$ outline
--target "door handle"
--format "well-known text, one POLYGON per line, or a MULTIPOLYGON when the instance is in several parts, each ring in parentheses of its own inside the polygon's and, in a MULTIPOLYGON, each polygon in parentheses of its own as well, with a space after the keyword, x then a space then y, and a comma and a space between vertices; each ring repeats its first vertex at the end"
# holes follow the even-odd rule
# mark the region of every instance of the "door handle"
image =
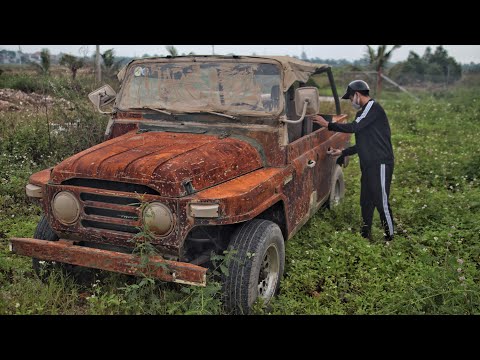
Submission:
POLYGON ((312 160, 309 160, 307 164, 307 167, 312 168, 316 165, 316 161, 312 160))

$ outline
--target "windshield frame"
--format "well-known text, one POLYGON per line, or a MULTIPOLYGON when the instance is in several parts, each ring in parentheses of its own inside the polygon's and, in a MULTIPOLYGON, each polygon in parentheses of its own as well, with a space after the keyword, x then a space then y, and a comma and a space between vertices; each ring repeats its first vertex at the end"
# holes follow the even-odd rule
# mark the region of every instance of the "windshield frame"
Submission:
MULTIPOLYGON (((122 108, 118 107, 125 91, 124 84, 131 75, 131 69, 143 64, 162 63, 167 64, 196 63, 234 63, 241 64, 245 63, 260 64, 271 64, 277 67, 279 71, 280 94, 278 107, 276 111, 258 111, 253 110, 248 112, 216 109, 214 111, 238 117, 277 117, 284 112, 285 104, 285 95, 281 89, 284 79, 284 73, 282 65, 279 61, 274 59, 241 57, 243 58, 214 56, 187 56, 185 57, 165 57, 138 59, 129 63, 125 70, 125 74, 118 94, 115 100, 116 109, 120 111, 130 111, 134 108, 122 108)), ((205 109, 205 111, 199 110, 184 110, 165 108, 164 110, 171 112, 176 115, 183 114, 208 113, 209 110, 205 109)))

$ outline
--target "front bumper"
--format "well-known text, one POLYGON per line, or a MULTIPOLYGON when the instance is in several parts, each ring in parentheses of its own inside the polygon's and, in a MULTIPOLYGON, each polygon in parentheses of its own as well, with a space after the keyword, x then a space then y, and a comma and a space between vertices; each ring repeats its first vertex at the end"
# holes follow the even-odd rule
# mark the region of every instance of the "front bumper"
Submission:
POLYGON ((11 251, 19 255, 27 256, 41 260, 53 261, 126 274, 131 275, 154 277, 164 281, 180 283, 199 286, 206 286, 206 273, 207 269, 199 266, 187 263, 166 260, 159 256, 149 256, 147 264, 144 265, 140 256, 112 251, 86 247, 75 245, 70 241, 61 240, 57 241, 49 241, 30 238, 10 238, 11 251))

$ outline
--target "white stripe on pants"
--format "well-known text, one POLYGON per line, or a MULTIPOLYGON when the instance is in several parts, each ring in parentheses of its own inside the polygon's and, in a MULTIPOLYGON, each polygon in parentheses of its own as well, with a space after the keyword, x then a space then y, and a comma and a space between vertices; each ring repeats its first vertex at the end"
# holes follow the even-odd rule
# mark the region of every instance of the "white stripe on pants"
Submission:
POLYGON ((388 200, 386 192, 385 179, 385 164, 381 164, 380 174, 381 178, 382 195, 383 205, 385 215, 389 229, 390 236, 393 236, 393 225, 388 206, 388 200))

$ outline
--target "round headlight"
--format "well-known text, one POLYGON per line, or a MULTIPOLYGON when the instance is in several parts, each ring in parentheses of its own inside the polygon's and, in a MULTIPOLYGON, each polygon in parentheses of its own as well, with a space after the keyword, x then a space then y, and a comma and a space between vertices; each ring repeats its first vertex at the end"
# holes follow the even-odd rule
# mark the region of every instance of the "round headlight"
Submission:
POLYGON ((80 206, 79 202, 73 194, 66 191, 62 191, 56 194, 52 202, 52 208, 54 216, 62 223, 67 225, 74 223, 78 219, 80 212, 80 206))
POLYGON ((150 231, 157 235, 164 236, 171 232, 173 228, 174 222, 173 214, 167 206, 161 203, 154 202, 146 206, 143 213, 143 218, 144 224, 147 228, 150 231))

